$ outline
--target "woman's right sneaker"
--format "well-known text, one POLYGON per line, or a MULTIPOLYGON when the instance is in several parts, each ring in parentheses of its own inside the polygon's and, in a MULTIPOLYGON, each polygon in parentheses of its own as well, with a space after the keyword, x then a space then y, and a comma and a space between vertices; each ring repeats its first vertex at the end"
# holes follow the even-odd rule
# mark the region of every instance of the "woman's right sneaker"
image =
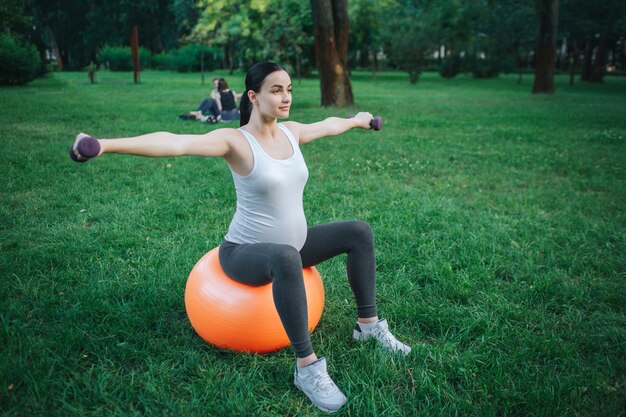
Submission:
POLYGON ((300 390, 304 392, 314 405, 323 411, 332 413, 337 411, 348 401, 345 396, 334 383, 328 374, 326 359, 321 358, 302 368, 295 367, 294 376, 294 383, 300 390))

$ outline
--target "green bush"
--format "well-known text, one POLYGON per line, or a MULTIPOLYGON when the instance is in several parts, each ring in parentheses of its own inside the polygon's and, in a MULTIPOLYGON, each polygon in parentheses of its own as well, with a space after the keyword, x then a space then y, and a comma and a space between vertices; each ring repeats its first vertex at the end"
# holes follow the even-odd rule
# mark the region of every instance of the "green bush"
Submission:
POLYGON ((471 61, 471 71, 475 79, 476 78, 493 78, 498 76, 500 72, 500 64, 498 60, 491 56, 486 57, 488 58, 479 58, 477 57, 471 61))
POLYGON ((174 68, 179 72, 183 72, 198 71, 200 68, 201 46, 192 44, 186 45, 174 52, 174 61, 173 59, 174 68))
POLYGON ((188 44, 177 50, 171 51, 153 56, 152 61, 152 65, 154 69, 163 70, 175 70, 182 73, 201 70, 201 54, 204 47, 204 65, 206 71, 212 71, 218 68, 222 57, 222 53, 220 49, 203 46, 196 44, 188 44))
MULTIPOLYGON (((133 66, 131 52, 131 47, 122 47, 106 46, 99 52, 99 61, 112 71, 129 71, 133 70, 133 66)), ((149 67, 150 57, 150 52, 144 48, 139 48, 140 66, 140 70, 149 67)))
POLYGON ((463 58, 459 54, 455 54, 445 58, 442 63, 440 69, 440 75, 444 78, 449 79, 453 78, 460 73, 463 69, 463 58))
POLYGON ((42 64, 39 55, 35 46, 24 42, 18 38, 6 33, 0 35, 0 84, 7 85, 23 85, 35 79, 42 68, 42 64))
POLYGON ((514 55, 508 54, 500 59, 499 64, 501 72, 506 73, 504 74, 516 73, 518 70, 517 59, 514 55))
POLYGON ((218 68, 222 55, 221 49, 211 48, 196 44, 188 44, 173 53, 174 57, 173 61, 175 69, 179 72, 200 71, 201 67, 201 53, 204 48, 204 65, 205 71, 212 71, 218 68))
POLYGON ((174 53, 161 53, 163 54, 154 55, 151 60, 151 65, 152 69, 161 70, 174 70, 174 53))

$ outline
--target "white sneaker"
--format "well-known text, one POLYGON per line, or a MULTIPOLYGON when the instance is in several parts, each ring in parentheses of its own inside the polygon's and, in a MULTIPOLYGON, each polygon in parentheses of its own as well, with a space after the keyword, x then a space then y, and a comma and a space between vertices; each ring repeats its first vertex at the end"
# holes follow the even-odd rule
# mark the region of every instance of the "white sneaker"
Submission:
POLYGON ((366 340, 372 338, 376 339, 385 349, 393 353, 399 353, 406 356, 411 352, 411 348, 397 340, 394 336, 388 329, 388 324, 386 319, 382 319, 375 323, 375 326, 362 326, 357 322, 353 334, 353 338, 357 340, 366 340))
POLYGON ((348 400, 345 396, 334 383, 328 374, 326 359, 321 358, 302 368, 295 367, 294 376, 294 384, 307 395, 307 396, 320 410, 331 413, 339 410, 348 400))

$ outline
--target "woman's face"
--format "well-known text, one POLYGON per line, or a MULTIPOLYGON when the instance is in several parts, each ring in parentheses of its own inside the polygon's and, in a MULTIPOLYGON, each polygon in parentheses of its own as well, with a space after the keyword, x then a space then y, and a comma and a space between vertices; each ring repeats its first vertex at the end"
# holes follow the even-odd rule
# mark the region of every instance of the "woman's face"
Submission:
POLYGON ((292 98, 291 92, 292 90, 291 79, 286 71, 275 71, 268 75, 261 86, 261 90, 257 93, 252 92, 254 97, 251 97, 251 100, 261 113, 263 115, 279 118, 288 118, 292 98))

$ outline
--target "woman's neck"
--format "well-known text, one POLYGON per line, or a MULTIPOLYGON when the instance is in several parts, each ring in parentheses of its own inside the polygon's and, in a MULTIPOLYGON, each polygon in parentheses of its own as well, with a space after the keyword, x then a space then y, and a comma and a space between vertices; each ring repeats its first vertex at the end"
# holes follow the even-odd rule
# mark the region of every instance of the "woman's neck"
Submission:
POLYGON ((274 117, 265 117, 254 111, 251 116, 250 120, 246 126, 246 130, 250 131, 257 138, 266 139, 271 140, 277 138, 278 128, 277 123, 277 119, 274 117))

